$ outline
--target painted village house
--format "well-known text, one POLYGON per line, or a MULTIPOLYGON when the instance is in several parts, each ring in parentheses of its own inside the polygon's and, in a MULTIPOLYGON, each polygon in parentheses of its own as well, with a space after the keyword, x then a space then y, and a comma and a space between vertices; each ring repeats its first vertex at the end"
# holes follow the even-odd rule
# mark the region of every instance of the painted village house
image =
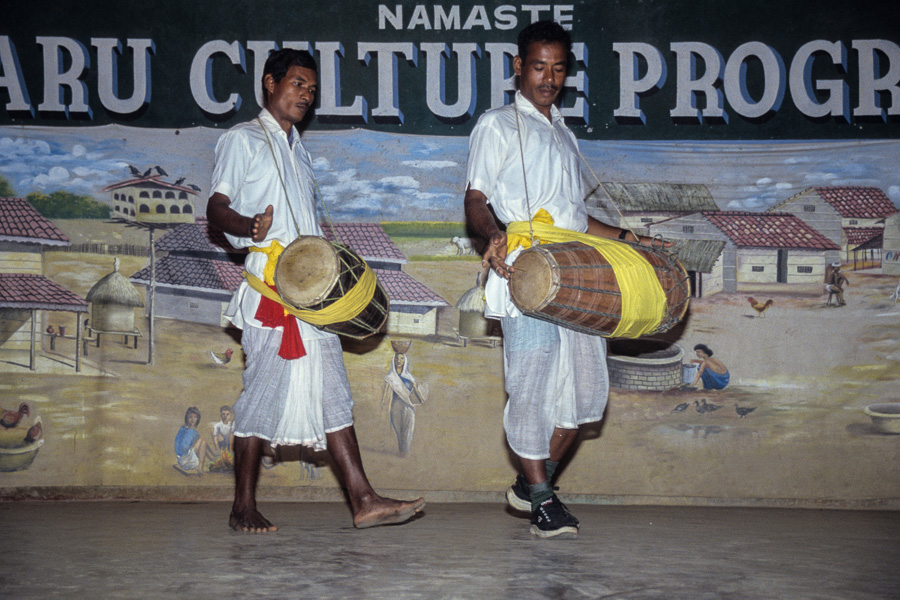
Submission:
MULTIPOLYGON (((189 224, 178 225, 155 241, 155 250, 162 255, 156 262, 154 305, 152 309, 155 317, 175 319, 225 327, 228 323, 224 317, 224 310, 242 280, 243 263, 247 250, 232 247, 221 230, 210 227, 204 216, 189 224)), ((149 265, 131 276, 131 282, 149 288, 151 281, 151 269, 149 265)), ((148 302, 147 313, 151 309, 148 302)))
MULTIPOLYGON (((593 217, 610 224, 631 229, 640 234, 649 235, 652 224, 697 213, 719 211, 706 185, 700 184, 628 183, 603 182, 587 199, 588 213, 593 217)), ((717 259, 725 247, 726 241, 718 236, 714 239, 702 239, 691 237, 673 240, 675 244, 670 251, 684 266, 690 278, 692 297, 698 297, 719 291, 721 287, 709 286, 709 280, 721 280, 711 276, 717 259), (704 287, 704 275, 708 283, 704 287)))
MULTIPOLYGON (((155 243, 156 251, 166 254, 156 262, 155 316, 221 326, 228 326, 224 312, 234 292, 242 282, 243 262, 247 250, 233 248, 220 230, 210 227, 206 218, 198 218, 195 223, 176 226, 155 243)), ((436 294, 401 270, 407 259, 377 223, 341 223, 334 226, 340 241, 348 245, 366 261, 376 274, 389 298, 390 308, 387 331, 397 334, 432 335, 437 334, 439 311, 450 305, 436 294)), ((151 275, 149 266, 132 275, 131 282, 149 287, 151 275)), ((335 239, 329 226, 322 224, 326 239, 335 239)))
POLYGON ((710 240, 726 242, 710 273, 705 273, 697 280, 705 296, 717 291, 737 292, 743 284, 777 283, 798 284, 820 284, 824 279, 826 265, 835 260, 839 250, 839 246, 791 213, 716 211, 699 213, 653 224, 650 232, 676 241, 681 239, 710 240))
MULTIPOLYGON (((841 247, 840 259, 846 262, 853 262, 855 249, 857 257, 863 259, 871 256, 876 264, 881 261, 882 237, 886 219, 899 211, 881 189, 875 187, 853 186, 824 186, 809 188, 771 208, 770 212, 788 212, 794 214, 841 247)), ((863 263, 860 267, 873 265, 863 263)))
POLYGON ((183 185, 184 177, 172 183, 162 180, 166 173, 158 166, 147 170, 142 175, 135 167, 130 167, 134 177, 115 183, 103 188, 103 192, 109 192, 112 206, 111 218, 137 222, 151 221, 155 223, 194 223, 194 207, 193 200, 200 188, 191 184, 183 185))
MULTIPOLYGON (((82 314, 88 311, 87 301, 44 276, 43 250, 69 246, 69 239, 48 219, 43 216, 24 198, 0 198, 0 357, 26 363, 31 370, 36 369, 36 356, 42 346, 41 340, 45 331, 43 313, 47 311, 62 311, 76 313, 76 330, 68 336, 81 339, 82 314)), ((75 344, 75 370, 80 371, 81 361, 80 344, 75 344)), ((60 331, 53 331, 51 335, 61 335, 60 331)))

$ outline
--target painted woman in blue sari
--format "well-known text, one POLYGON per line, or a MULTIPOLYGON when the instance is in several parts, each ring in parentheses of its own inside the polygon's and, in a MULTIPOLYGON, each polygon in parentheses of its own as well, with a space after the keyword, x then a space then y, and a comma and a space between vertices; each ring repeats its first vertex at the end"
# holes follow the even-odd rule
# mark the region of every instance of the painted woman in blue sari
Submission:
POLYGON ((727 368, 719 359, 713 358, 713 351, 707 346, 703 344, 697 344, 694 348, 695 354, 699 357, 690 361, 701 366, 691 386, 695 386, 698 382, 702 380, 704 389, 710 389, 717 390, 724 389, 728 384, 730 380, 730 375, 727 368))

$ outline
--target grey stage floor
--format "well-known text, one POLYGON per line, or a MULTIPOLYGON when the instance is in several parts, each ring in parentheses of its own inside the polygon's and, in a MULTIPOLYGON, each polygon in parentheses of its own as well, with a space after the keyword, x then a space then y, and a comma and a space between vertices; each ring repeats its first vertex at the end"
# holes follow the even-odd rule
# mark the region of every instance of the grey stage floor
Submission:
POLYGON ((279 503, 260 506, 281 529, 270 535, 239 534, 226 528, 228 505, 221 503, 57 503, 4 502, 0 504, 0 598, 22 600, 35 598, 148 599, 300 598, 417 599, 720 599, 900 599, 900 512, 654 507, 579 505, 571 507, 583 524, 577 540, 540 540, 531 538, 527 521, 498 504, 428 504, 423 516, 408 524, 359 531, 352 528, 347 507, 337 503, 279 503))

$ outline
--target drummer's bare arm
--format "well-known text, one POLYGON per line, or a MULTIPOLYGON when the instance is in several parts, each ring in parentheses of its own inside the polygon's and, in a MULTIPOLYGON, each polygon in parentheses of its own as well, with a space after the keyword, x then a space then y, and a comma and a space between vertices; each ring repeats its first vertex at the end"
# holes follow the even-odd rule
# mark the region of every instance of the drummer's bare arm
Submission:
MULTIPOLYGON (((646 245, 652 245, 654 238, 647 236, 638 236, 631 230, 609 225, 589 216, 587 233, 591 235, 613 239, 619 239, 632 242, 637 242, 646 245)), ((671 247, 674 243, 670 241, 663 241, 663 247, 671 247)))
POLYGON ((507 279, 514 268, 507 266, 504 260, 507 254, 507 237, 505 232, 501 231, 497 225, 493 215, 487 206, 487 197, 479 190, 467 189, 465 197, 465 212, 467 221, 477 235, 488 241, 483 255, 482 266, 491 268, 507 279))
POLYGON ((243 237, 249 237, 256 242, 264 240, 268 231, 272 224, 273 206, 269 205, 264 212, 251 217, 242 215, 230 207, 230 198, 220 193, 214 193, 210 198, 207 205, 207 218, 211 224, 232 235, 243 237))

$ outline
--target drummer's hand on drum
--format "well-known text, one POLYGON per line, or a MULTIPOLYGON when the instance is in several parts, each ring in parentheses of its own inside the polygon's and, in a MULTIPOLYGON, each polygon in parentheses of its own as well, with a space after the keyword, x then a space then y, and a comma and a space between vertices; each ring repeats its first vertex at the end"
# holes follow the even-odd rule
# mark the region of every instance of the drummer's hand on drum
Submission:
MULTIPOLYGON (((661 238, 655 238, 647 236, 639 236, 637 240, 640 244, 658 248, 661 243, 663 248, 670 248, 675 244, 669 240, 664 240, 661 238)), ((631 235, 627 236, 631 238, 631 235)))
POLYGON ((273 205, 268 205, 264 213, 259 213, 253 217, 250 230, 252 240, 255 242, 259 242, 264 240, 271 226, 273 218, 273 205))
POLYGON ((492 236, 489 241, 483 255, 482 267, 489 267, 502 277, 509 279, 509 274, 515 269, 504 262, 507 255, 507 236, 505 232, 500 231, 492 236))

